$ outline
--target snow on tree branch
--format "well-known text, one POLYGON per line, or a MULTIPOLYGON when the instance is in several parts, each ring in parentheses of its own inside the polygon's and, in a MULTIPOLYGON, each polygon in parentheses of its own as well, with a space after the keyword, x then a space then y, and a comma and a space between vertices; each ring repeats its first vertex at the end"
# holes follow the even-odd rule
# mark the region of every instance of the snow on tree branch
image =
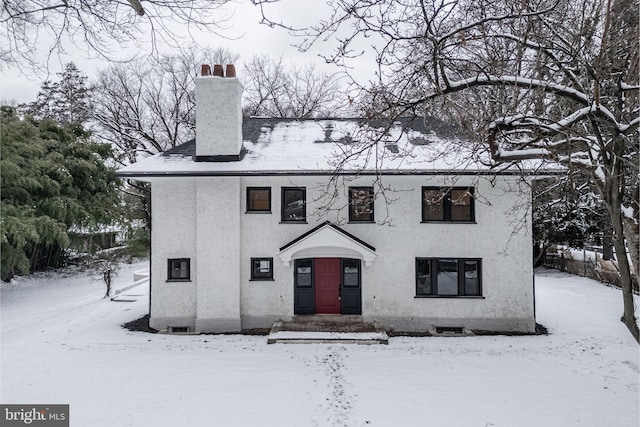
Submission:
POLYGON ((86 48, 92 55, 110 60, 126 60, 131 58, 122 58, 122 54, 133 47, 144 47, 150 53, 157 53, 160 46, 180 49, 184 44, 184 40, 191 38, 192 30, 196 29, 216 34, 221 32, 231 15, 221 7, 232 0, 129 0, 123 1, 93 0, 4 0, 0 9, 0 60, 4 63, 28 69, 37 69, 41 66, 36 54, 41 50, 48 53, 47 64, 52 56, 64 53, 69 45, 78 45, 86 48))
MULTIPOLYGON (((614 242, 617 253, 626 253, 626 247, 640 248, 638 221, 640 213, 639 151, 638 134, 640 105, 639 16, 635 13, 640 7, 639 0, 541 0, 534 3, 502 0, 420 0, 399 2, 390 0, 342 0, 331 3, 331 16, 302 33, 301 48, 308 49, 327 40, 334 43, 334 51, 324 59, 348 69, 353 58, 369 52, 375 60, 376 77, 373 81, 361 82, 358 87, 365 95, 360 102, 364 116, 392 119, 397 115, 427 114, 455 121, 491 153, 498 169, 502 162, 512 166, 525 159, 545 159, 562 165, 569 171, 578 169, 590 176, 605 206, 615 234, 620 237, 614 242), (622 212, 621 206, 633 207, 622 212)), ((625 255, 620 260, 625 290, 625 324, 640 342, 640 332, 635 321, 631 288, 631 274, 625 255)), ((640 255, 637 250, 631 257, 636 271, 640 271, 640 255)))
POLYGON ((448 83, 443 87, 439 87, 425 97, 425 101, 451 93, 469 89, 478 86, 508 86, 510 85, 524 89, 541 89, 547 92, 559 95, 584 104, 590 104, 589 98, 586 94, 568 86, 551 82, 535 79, 511 76, 476 75, 477 76, 457 81, 446 80, 448 83))

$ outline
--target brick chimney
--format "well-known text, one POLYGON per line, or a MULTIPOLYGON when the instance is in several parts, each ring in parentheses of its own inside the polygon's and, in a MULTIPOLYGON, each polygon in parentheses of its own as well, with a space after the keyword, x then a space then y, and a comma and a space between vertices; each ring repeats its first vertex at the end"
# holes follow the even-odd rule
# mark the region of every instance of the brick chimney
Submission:
POLYGON ((242 117, 241 100, 243 87, 235 73, 235 66, 228 64, 225 71, 220 63, 213 66, 213 73, 210 65, 204 64, 201 69, 200 76, 196 77, 195 82, 196 114, 196 161, 210 161, 215 162, 238 161, 242 156, 242 117))

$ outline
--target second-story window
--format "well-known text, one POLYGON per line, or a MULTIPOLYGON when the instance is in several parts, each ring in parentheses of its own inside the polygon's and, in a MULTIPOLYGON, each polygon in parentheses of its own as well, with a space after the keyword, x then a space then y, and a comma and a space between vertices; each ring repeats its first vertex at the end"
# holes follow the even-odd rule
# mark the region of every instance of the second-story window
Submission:
POLYGON ((422 187, 422 222, 436 222, 440 221, 447 222, 475 222, 474 197, 474 188, 454 188, 422 187))
POLYGON ((247 187, 247 199, 246 212, 271 212, 271 187, 247 187))
POLYGON ((373 187, 349 187, 349 222, 374 222, 374 196, 373 187))
POLYGON ((283 187, 281 201, 282 199, 281 218, 281 222, 306 222, 306 188, 290 187, 283 187))

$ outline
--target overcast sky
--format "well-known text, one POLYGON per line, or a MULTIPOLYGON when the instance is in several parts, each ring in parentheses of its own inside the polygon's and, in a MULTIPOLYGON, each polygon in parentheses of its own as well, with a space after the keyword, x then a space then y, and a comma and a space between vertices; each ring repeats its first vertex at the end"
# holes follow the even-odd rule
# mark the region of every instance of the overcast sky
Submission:
MULTIPOLYGON (((233 6, 235 12, 227 30, 220 32, 225 36, 233 39, 227 39, 211 34, 203 34, 200 43, 215 47, 226 47, 240 54, 245 59, 254 54, 268 54, 275 57, 283 56, 285 60, 301 64, 314 63, 324 71, 339 71, 334 67, 326 66, 318 55, 321 50, 329 51, 328 45, 320 46, 309 53, 301 53, 292 45, 297 39, 284 30, 259 24, 261 17, 259 8, 251 5, 249 0, 240 0, 233 6)), ((17 68, 4 68, 0 70, 0 100, 5 101, 29 102, 35 100, 41 84, 47 77, 55 81, 58 77, 54 74, 61 70, 64 64, 73 61, 84 74, 91 76, 96 70, 108 67, 108 63, 103 60, 90 59, 88 54, 80 49, 75 49, 69 45, 69 55, 52 60, 49 65, 49 77, 45 68, 40 75, 34 75, 30 70, 28 75, 21 75, 17 68)), ((280 2, 266 6, 269 17, 276 21, 280 20, 296 26, 309 25, 328 15, 329 11, 323 0, 280 0, 280 2)), ((361 61, 355 67, 370 68, 361 61)))

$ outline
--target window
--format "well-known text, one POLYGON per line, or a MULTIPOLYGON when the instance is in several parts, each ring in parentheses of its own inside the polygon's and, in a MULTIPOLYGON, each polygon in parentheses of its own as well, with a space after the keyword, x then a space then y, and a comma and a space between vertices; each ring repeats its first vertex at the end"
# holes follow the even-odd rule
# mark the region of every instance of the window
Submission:
POLYGON ((295 283, 296 287, 301 287, 308 288, 312 287, 312 259, 301 259, 295 261, 295 283))
POLYGON ((190 258, 177 258, 175 259, 168 259, 168 281, 190 281, 190 258))
POLYGON ((251 280, 273 280, 273 258, 251 258, 251 280))
POLYGON ((360 284, 360 260, 356 259, 346 259, 346 258, 342 260, 343 272, 343 286, 348 287, 358 287, 360 284))
POLYGON ((349 222, 374 222, 374 198, 373 187, 349 187, 349 222))
POLYGON ((426 258, 416 258, 416 296, 481 296, 481 259, 426 258))
POLYGON ((442 221, 449 222, 475 222, 474 201, 474 188, 454 188, 446 189, 434 187, 422 187, 422 222, 442 221))
POLYGON ((282 204, 281 213, 282 215, 281 222, 306 222, 306 188, 294 188, 282 187, 282 204))
POLYGON ((431 280, 431 260, 427 259, 417 258, 416 261, 416 295, 429 295, 433 294, 431 280))
POLYGON ((246 208, 248 212, 271 212, 271 187, 248 187, 247 190, 247 208, 246 208))

